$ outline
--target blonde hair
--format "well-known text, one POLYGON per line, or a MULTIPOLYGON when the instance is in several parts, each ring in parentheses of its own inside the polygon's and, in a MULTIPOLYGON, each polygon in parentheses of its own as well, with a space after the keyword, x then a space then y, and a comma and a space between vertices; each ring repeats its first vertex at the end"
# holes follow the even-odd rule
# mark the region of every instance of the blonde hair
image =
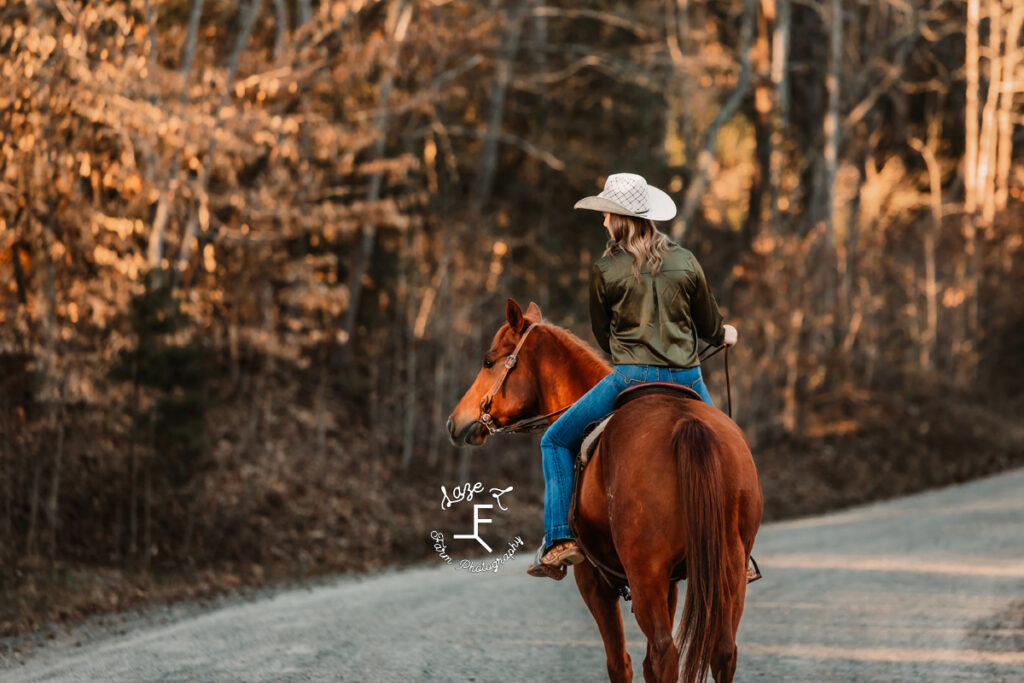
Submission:
POLYGON ((605 250, 604 255, 610 254, 616 246, 620 246, 633 256, 632 272, 639 281, 643 264, 647 265, 652 276, 656 276, 662 267, 663 256, 673 244, 667 235, 658 230, 653 221, 636 217, 610 213, 609 219, 612 238, 605 250))

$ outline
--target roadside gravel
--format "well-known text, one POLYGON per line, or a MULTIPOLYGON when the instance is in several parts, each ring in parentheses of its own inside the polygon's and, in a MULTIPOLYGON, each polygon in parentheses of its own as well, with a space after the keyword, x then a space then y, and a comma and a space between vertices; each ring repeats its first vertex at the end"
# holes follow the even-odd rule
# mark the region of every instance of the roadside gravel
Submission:
MULTIPOLYGON (((304 589, 257 593, 252 600, 223 600, 214 607, 187 604, 92 620, 77 626, 0 642, 0 679, 7 681, 467 681, 604 680, 604 655, 597 629, 570 580, 558 583, 530 578, 524 572, 528 559, 523 555, 494 573, 473 574, 436 563, 408 570, 339 579, 304 589)), ((1024 469, 1000 476, 845 512, 764 526, 754 549, 766 578, 750 587, 739 640, 738 681, 1024 681, 1024 469)), ((636 680, 640 680, 644 641, 626 603, 622 603, 636 680)))

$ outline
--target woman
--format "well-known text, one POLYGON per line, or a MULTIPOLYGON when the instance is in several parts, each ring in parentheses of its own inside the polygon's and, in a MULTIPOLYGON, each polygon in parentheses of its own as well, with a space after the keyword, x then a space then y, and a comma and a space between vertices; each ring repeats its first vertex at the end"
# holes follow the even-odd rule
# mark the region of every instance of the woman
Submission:
POLYGON ((611 238, 602 257, 593 266, 590 285, 590 312, 592 328, 599 345, 610 354, 614 369, 552 424, 541 441, 545 487, 545 535, 539 559, 527 570, 533 576, 561 579, 565 574, 564 566, 581 562, 584 558, 568 527, 568 513, 574 478, 574 454, 579 450, 585 426, 611 413, 616 396, 626 387, 649 381, 669 381, 693 388, 706 403, 713 404, 702 378, 698 356, 699 339, 715 345, 736 344, 737 332, 731 325, 723 325, 722 316, 694 254, 677 245, 655 227, 654 220, 669 220, 677 214, 675 204, 665 192, 648 185, 642 176, 626 173, 609 175, 602 193, 579 200, 574 208, 602 211, 611 238))

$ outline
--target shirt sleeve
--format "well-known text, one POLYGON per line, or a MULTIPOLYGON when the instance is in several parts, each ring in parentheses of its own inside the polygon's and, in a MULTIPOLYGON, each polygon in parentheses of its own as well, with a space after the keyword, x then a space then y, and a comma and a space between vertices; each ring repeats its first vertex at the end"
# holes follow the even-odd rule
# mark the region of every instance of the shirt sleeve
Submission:
POLYGON ((697 277, 697 285, 691 304, 691 313, 698 337, 714 345, 721 345, 724 341, 724 332, 723 317, 708 284, 704 273, 698 262, 694 259, 694 265, 697 277))
POLYGON ((610 353, 609 339, 610 335, 610 319, 607 306, 605 283, 601 269, 595 263, 591 273, 589 305, 592 330, 599 345, 605 352, 610 353))

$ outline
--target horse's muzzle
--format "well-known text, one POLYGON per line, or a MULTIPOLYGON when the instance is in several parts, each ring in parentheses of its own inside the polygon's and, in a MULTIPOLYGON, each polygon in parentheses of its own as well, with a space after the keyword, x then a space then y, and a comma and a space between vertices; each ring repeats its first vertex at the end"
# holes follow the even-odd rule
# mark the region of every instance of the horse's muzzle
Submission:
POLYGON ((467 445, 474 446, 481 446, 486 440, 485 429, 479 420, 471 422, 456 433, 455 424, 451 415, 446 422, 446 430, 451 444, 456 447, 462 447, 467 445))

